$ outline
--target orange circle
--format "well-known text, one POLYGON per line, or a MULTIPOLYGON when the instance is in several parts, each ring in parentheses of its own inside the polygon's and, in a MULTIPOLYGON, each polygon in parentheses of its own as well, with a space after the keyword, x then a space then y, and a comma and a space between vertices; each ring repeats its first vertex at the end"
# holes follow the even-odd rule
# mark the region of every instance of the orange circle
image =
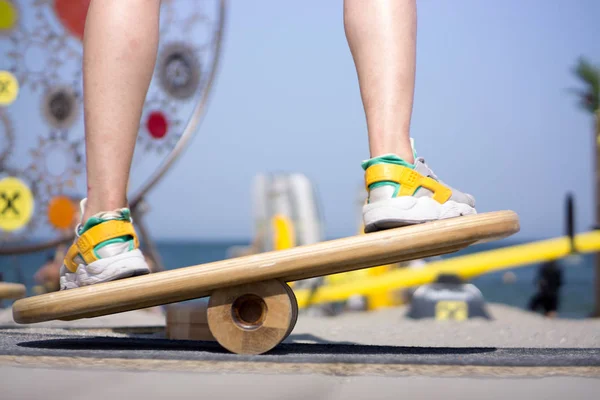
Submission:
POLYGON ((63 25, 71 34, 83 41, 84 30, 87 13, 91 0, 54 0, 54 6, 55 12, 63 25))
POLYGON ((73 201, 68 197, 64 196, 56 196, 49 201, 47 212, 48 220, 52 226, 58 229, 69 229, 73 224, 77 210, 77 208, 73 201))

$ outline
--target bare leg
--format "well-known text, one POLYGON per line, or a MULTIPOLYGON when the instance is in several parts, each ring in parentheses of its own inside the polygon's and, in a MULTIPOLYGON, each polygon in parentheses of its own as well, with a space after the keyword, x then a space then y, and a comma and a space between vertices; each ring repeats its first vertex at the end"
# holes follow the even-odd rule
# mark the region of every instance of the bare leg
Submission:
POLYGON ((439 181, 436 174, 420 159, 415 160, 410 138, 410 130, 415 82, 416 50, 416 0, 344 0, 344 23, 346 35, 356 68, 367 124, 371 158, 362 162, 368 195, 363 210, 363 221, 365 233, 435 220, 475 214, 475 199, 470 195, 448 187, 439 181))
POLYGON ((414 162, 410 141, 410 125, 414 92, 416 45, 416 0, 345 0, 344 5, 345 32, 357 71, 362 99, 367 121, 371 158, 392 153, 410 163, 414 162))
POLYGON ((83 217, 84 221, 94 214, 127 206, 127 183, 143 106, 155 64, 158 45, 160 0, 92 0, 88 11, 85 29, 83 67, 87 170, 87 206, 83 217))

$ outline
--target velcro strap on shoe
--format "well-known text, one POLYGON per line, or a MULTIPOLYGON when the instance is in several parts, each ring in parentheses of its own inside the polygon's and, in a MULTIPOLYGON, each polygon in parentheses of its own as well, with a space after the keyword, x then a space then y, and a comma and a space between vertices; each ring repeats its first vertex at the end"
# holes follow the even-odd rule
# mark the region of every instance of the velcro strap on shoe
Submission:
POLYGON ((110 220, 96 225, 85 232, 72 244, 65 258, 65 266, 72 272, 76 272, 77 264, 74 259, 79 253, 86 264, 90 264, 98 259, 93 249, 99 244, 106 241, 124 236, 132 236, 134 241, 134 247, 139 248, 139 241, 132 223, 128 221, 114 220, 110 220))
POLYGON ((440 203, 445 203, 451 197, 452 193, 451 189, 445 186, 432 178, 424 176, 412 169, 404 166, 393 164, 385 164, 381 163, 370 166, 365 172, 365 182, 367 190, 374 183, 390 181, 400 184, 400 189, 397 196, 411 196, 415 194, 416 190, 420 187, 426 188, 433 193, 433 199, 440 203))

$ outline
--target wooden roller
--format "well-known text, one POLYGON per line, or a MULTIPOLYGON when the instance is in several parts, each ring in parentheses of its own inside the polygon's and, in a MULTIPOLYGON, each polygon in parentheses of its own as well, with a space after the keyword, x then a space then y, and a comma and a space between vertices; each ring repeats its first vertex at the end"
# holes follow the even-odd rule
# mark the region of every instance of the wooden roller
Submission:
POLYGON ((275 279, 247 284, 215 290, 210 297, 207 314, 210 331, 222 347, 234 353, 249 354, 262 354, 272 349, 280 343, 291 333, 297 320, 298 310, 296 301, 292 291, 287 284, 275 279))
POLYGON ((289 329, 285 336, 283 340, 285 340, 292 332, 296 324, 298 317, 298 313, 299 309, 297 299, 293 290, 287 283, 279 281, 281 282, 288 293, 291 302, 293 314, 292 321, 290 324, 289 329))
MULTIPOLYGON (((208 303, 202 302, 197 304, 181 304, 171 305, 167 307, 166 316, 166 337, 170 339, 179 340, 212 341, 217 341, 210 329, 208 318, 208 303)), ((257 351, 263 352, 270 350, 273 346, 286 339, 292 331, 297 321, 298 315, 298 307, 294 291, 285 283, 279 281, 272 283, 279 292, 277 286, 283 286, 288 295, 292 313, 291 318, 282 320, 276 321, 276 325, 288 326, 287 331, 282 335, 282 339, 277 338, 275 342, 267 340, 257 340, 261 344, 257 351)), ((251 311, 251 304, 246 304, 250 309, 244 310, 240 309, 240 302, 233 301, 230 305, 230 311, 247 317, 246 312, 251 311)), ((254 288, 252 283, 248 285, 245 294, 252 293, 261 293, 260 288, 254 288)), ((217 323, 217 334, 221 335, 223 331, 217 323)), ((230 337, 220 338, 225 343, 233 338, 230 337)), ((238 347, 240 351, 245 351, 247 346, 238 347)), ((246 336, 247 332, 241 331, 240 336, 246 336)), ((274 300, 270 298, 263 302, 267 303, 274 300)), ((276 319, 280 314, 270 316, 276 319)), ((288 302, 284 298, 284 303, 288 302)))
POLYGON ((26 288, 24 285, 15 283, 0 282, 0 300, 5 300, 20 299, 26 295, 26 288))

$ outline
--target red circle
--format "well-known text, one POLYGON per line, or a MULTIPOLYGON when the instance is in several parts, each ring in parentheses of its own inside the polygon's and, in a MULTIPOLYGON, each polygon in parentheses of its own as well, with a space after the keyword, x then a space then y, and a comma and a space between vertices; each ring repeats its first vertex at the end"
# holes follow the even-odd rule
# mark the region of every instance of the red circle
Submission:
POLYGON ((71 34, 83 41, 84 30, 87 13, 91 0, 54 0, 54 6, 55 12, 63 25, 71 34))
POLYGON ((152 138, 157 139, 163 138, 167 134, 168 126, 168 122, 165 116, 159 111, 155 111, 149 114, 146 125, 149 133, 152 138))

